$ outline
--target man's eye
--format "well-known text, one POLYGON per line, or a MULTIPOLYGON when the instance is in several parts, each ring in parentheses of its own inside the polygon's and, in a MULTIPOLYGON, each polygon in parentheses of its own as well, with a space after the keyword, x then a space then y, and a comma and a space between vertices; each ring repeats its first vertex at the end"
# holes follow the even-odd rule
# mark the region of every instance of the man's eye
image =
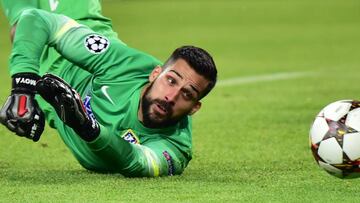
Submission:
POLYGON ((185 98, 190 100, 193 99, 193 94, 191 92, 187 91, 183 91, 183 94, 185 98))
POLYGON ((167 80, 169 84, 175 84, 176 83, 175 79, 174 79, 170 77, 168 77, 167 80))

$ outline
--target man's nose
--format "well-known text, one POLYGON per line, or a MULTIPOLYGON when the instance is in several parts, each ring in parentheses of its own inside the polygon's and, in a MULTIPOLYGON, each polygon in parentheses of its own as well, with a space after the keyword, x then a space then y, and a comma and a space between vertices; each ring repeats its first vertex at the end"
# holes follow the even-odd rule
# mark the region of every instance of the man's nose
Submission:
POLYGON ((177 99, 179 95, 180 91, 180 90, 176 88, 171 88, 173 89, 169 90, 165 96, 165 100, 169 102, 175 103, 175 102, 177 99))

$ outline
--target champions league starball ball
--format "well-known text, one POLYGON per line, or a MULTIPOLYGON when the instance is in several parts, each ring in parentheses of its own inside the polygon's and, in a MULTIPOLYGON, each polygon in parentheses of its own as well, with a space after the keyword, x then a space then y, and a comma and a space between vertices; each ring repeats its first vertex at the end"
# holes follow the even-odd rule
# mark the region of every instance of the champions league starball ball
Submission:
POLYGON ((320 167, 330 174, 340 178, 353 178, 360 177, 360 101, 352 100, 340 100, 332 103, 323 108, 316 117, 310 129, 310 145, 314 158, 320 167))

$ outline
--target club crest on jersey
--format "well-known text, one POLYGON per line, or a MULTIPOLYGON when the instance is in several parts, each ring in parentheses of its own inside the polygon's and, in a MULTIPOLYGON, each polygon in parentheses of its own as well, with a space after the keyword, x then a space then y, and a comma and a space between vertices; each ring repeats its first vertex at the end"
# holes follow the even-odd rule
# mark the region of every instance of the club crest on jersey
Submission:
POLYGON ((131 129, 128 129, 121 137, 126 141, 133 144, 140 144, 140 143, 139 139, 131 129))
POLYGON ((88 35, 85 39, 85 46, 87 49, 89 51, 94 54, 98 54, 102 53, 106 51, 110 44, 109 40, 106 37, 95 34, 90 34, 92 35, 88 35))

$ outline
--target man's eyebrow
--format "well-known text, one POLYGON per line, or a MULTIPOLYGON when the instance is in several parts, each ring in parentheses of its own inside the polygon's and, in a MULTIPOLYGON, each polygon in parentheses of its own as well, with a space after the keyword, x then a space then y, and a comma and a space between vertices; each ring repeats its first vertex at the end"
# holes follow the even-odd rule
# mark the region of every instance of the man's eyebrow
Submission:
MULTIPOLYGON (((182 79, 184 78, 179 74, 181 73, 176 72, 178 71, 172 70, 168 70, 174 73, 179 77, 182 79)), ((200 91, 196 89, 193 85, 190 85, 191 88, 199 95, 200 95, 200 91)))
POLYGON ((191 88, 199 95, 200 95, 200 92, 192 85, 190 85, 191 88))
POLYGON ((174 70, 168 70, 172 72, 173 72, 179 77, 182 79, 184 78, 176 71, 174 70))

